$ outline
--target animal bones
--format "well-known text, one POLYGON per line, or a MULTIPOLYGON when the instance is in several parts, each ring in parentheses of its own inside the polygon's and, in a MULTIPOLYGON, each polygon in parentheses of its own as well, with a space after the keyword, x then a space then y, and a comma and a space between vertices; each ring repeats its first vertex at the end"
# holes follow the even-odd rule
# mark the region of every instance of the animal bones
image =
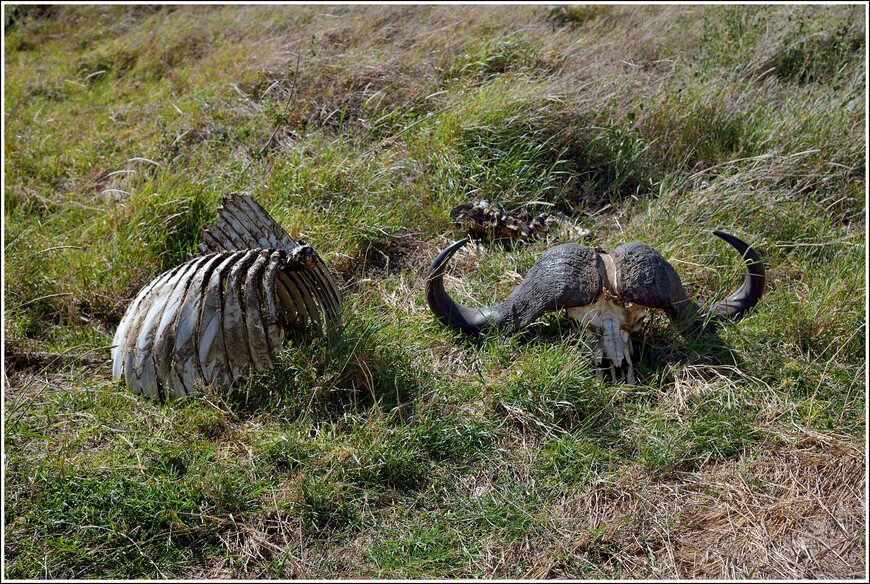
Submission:
POLYGON ((283 347, 286 332, 322 333, 339 321, 340 292, 330 272, 311 246, 295 240, 248 194, 226 196, 214 222, 203 232, 200 255, 160 275, 142 289, 129 306, 116 331, 113 342, 113 378, 124 378, 134 392, 162 400, 192 395, 201 385, 227 386, 250 370, 262 371, 273 367, 272 354, 283 347))
POLYGON ((532 237, 548 232, 560 222, 559 216, 540 214, 534 217, 526 213, 515 215, 508 214, 485 199, 472 202, 465 202, 458 205, 450 211, 450 216, 456 222, 468 230, 471 235, 478 237, 488 237, 498 239, 516 239, 527 240, 532 237))
POLYGON ((674 268, 654 248, 639 242, 625 243, 609 253, 572 243, 559 245, 543 253, 522 281, 504 301, 492 307, 477 309, 456 303, 444 290, 443 277, 447 263, 454 253, 467 242, 468 237, 454 243, 439 254, 429 268, 426 287, 427 301, 432 311, 444 324, 473 334, 496 328, 512 333, 523 328, 547 312, 563 309, 595 337, 595 360, 599 375, 606 361, 613 381, 617 380, 617 370, 628 383, 634 382, 630 334, 639 330, 649 309, 663 309, 674 320, 683 325, 714 330, 717 320, 739 318, 760 300, 765 286, 765 267, 757 253, 747 244, 735 236, 716 230, 715 234, 739 251, 747 264, 747 274, 741 288, 713 307, 702 308, 688 297, 674 268))

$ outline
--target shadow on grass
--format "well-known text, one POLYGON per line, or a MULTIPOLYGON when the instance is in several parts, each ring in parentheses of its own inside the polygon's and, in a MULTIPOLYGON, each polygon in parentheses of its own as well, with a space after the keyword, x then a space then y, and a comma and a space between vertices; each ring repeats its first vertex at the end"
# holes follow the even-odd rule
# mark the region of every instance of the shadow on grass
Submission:
MULTIPOLYGON (((676 326, 656 317, 652 317, 640 332, 631 336, 633 351, 632 360, 638 385, 646 385, 657 379, 662 383, 668 381, 661 376, 673 370, 675 366, 689 364, 697 365, 702 364, 714 366, 725 365, 740 367, 743 361, 739 354, 729 347, 717 332, 681 330, 676 326)), ((535 347, 564 344, 569 339, 576 340, 576 350, 589 356, 588 363, 592 367, 592 349, 587 346, 590 336, 584 340, 575 323, 561 316, 546 315, 537 322, 512 336, 532 351, 535 347)), ((483 351, 494 342, 501 343, 506 337, 504 332, 492 331, 479 335, 471 335, 457 332, 455 336, 457 342, 477 352, 483 351)), ((605 384, 613 384, 605 374, 605 384)), ((594 376, 594 369, 590 369, 590 375, 594 376)))
POLYGON ((659 384, 666 384, 674 380, 668 378, 678 365, 707 365, 715 367, 726 365, 740 368, 743 362, 741 356, 729 346, 716 331, 681 331, 675 326, 656 323, 646 327, 644 336, 633 337, 635 372, 640 381, 659 379, 659 384))
POLYGON ((400 416, 411 408, 426 382, 426 373, 413 363, 413 358, 386 326, 352 316, 336 330, 324 337, 304 339, 300 337, 292 338, 283 352, 278 354, 273 369, 252 376, 248 382, 218 393, 236 414, 265 412, 289 419, 309 416, 323 422, 334 422, 348 412, 363 411, 375 406, 386 412, 397 410, 400 416))

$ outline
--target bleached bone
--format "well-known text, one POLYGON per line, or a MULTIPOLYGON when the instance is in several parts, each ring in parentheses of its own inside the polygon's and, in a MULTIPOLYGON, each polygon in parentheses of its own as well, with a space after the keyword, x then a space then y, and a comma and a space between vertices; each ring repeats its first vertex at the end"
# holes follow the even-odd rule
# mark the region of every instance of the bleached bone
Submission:
POLYGON ((334 279, 320 257, 309 245, 296 241, 249 195, 242 193, 226 197, 215 221, 204 231, 199 249, 202 254, 160 275, 142 289, 129 306, 115 333, 112 352, 114 378, 123 378, 134 392, 161 400, 189 396, 205 385, 228 386, 252 370, 262 371, 273 367, 272 355, 282 348, 288 333, 323 334, 340 320, 340 293, 334 279))
POLYGON ((599 336, 595 342, 596 364, 610 370, 612 381, 618 373, 631 384, 634 380, 630 334, 639 330, 648 309, 662 309, 681 326, 712 331, 720 320, 739 318, 760 301, 765 285, 765 266, 756 252, 739 238, 719 230, 714 233, 740 252, 746 263, 747 273, 740 288, 718 304, 703 308, 688 297, 674 268, 651 246, 637 242, 626 243, 609 253, 572 243, 563 244, 546 251, 531 268, 523 280, 504 301, 494 306, 477 309, 461 305, 452 299, 444 290, 443 277, 447 263, 454 253, 467 242, 467 238, 454 243, 439 254, 429 268, 426 286, 427 301, 432 311, 442 323, 471 334, 499 328, 510 334, 520 330, 547 312, 564 309, 588 331, 599 336))
POLYGON ((611 381, 615 382, 619 379, 623 379, 629 383, 635 383, 633 368, 631 334, 640 330, 648 312, 646 308, 633 303, 621 304, 614 300, 610 294, 603 293, 594 304, 566 309, 567 314, 576 320, 581 330, 590 333, 597 376, 599 380, 603 380, 603 372, 609 371, 611 381))

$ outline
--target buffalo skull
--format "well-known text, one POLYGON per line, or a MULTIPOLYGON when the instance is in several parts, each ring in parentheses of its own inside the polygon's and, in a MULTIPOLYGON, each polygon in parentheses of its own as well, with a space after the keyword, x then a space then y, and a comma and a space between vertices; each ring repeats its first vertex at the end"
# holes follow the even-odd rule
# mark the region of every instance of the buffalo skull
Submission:
POLYGON ((638 242, 623 244, 610 253, 573 243, 559 245, 543 253, 520 283, 504 301, 492 307, 472 308, 457 303, 444 291, 443 276, 449 259, 467 242, 468 238, 455 242, 438 255, 429 268, 426 281, 426 296, 430 309, 442 323, 469 333, 478 333, 493 329, 515 333, 548 312, 563 309, 594 337, 595 361, 599 372, 609 369, 613 382, 620 376, 630 383, 634 383, 630 334, 640 329, 649 309, 662 309, 681 327, 713 331, 719 320, 739 318, 760 300, 765 286, 765 267, 757 253, 739 238, 721 231, 712 231, 737 250, 746 262, 747 274, 739 289, 714 306, 702 307, 689 298, 675 269, 651 246, 638 242))

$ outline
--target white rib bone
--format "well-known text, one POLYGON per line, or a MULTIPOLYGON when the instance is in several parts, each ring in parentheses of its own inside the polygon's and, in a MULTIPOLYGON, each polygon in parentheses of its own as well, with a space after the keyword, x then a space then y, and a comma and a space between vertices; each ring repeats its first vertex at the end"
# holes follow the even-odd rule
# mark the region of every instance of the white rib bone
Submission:
POLYGON ((264 276, 269 256, 269 251, 261 250, 245 277, 244 304, 245 326, 247 334, 248 351, 251 357, 251 362, 256 370, 263 371, 271 368, 273 363, 270 354, 270 347, 267 335, 267 326, 264 321, 261 307, 262 303, 261 297, 264 284, 264 276))
POLYGON ((191 395, 203 384, 228 385, 251 369, 264 370, 273 366, 272 354, 281 349, 288 329, 322 333, 339 319, 340 294, 332 276, 319 256, 309 247, 296 242, 249 196, 242 194, 226 198, 215 220, 204 232, 200 249, 204 254, 158 276, 137 294, 118 326, 112 351, 114 378, 124 377, 135 392, 161 399, 191 395))

